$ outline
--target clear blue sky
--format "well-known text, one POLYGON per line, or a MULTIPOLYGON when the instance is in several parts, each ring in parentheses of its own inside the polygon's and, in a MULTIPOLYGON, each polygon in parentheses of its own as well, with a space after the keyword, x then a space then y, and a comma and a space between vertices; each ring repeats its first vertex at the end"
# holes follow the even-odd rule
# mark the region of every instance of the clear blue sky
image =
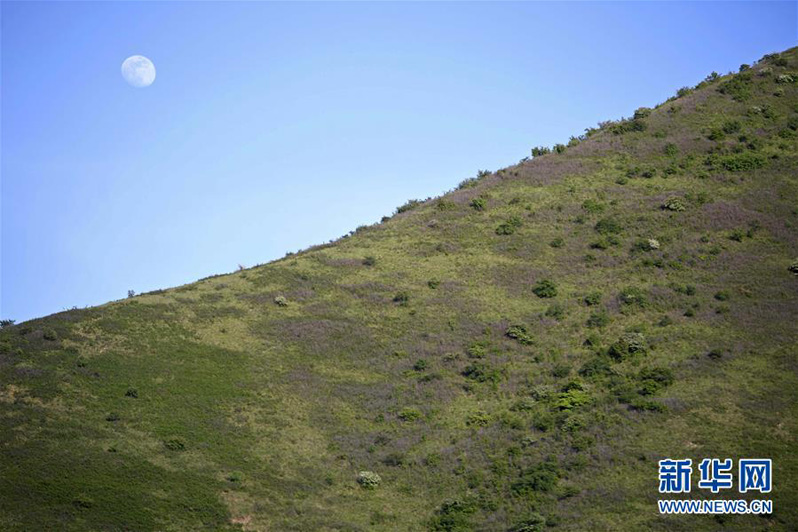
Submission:
POLYGON ((205 276, 265 262, 379 220, 407 199, 440 194, 481 168, 494 169, 519 161, 533 145, 551 145, 606 119, 630 115, 636 107, 663 102, 681 86, 695 84, 712 71, 726 72, 797 43, 796 2, 596 3, 174 3, 135 2, 51 3, 2 2, 2 258, 0 316, 20 321, 69 308, 97 304, 125 297, 128 288, 138 292, 182 284, 205 276), (155 84, 142 90, 127 85, 119 72, 123 59, 137 53, 149 57, 158 69, 155 84))

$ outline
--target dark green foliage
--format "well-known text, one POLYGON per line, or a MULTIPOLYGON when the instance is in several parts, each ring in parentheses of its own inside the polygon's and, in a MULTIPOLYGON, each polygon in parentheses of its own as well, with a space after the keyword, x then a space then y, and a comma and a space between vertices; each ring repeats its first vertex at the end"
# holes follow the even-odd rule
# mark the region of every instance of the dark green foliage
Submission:
POLYGON ((623 228, 620 222, 613 218, 605 218, 600 220, 595 224, 594 229, 599 233, 603 235, 618 234, 622 232, 623 228))
POLYGON ((411 199, 404 204, 396 208, 396 214, 400 214, 414 209, 421 205, 423 203, 419 200, 415 199, 411 199))
POLYGON ((707 167, 714 170, 725 170, 731 172, 740 172, 749 171, 761 168, 765 166, 766 162, 765 158, 760 154, 749 152, 737 153, 739 154, 721 155, 713 154, 707 157, 706 162, 707 167))
POLYGON ((657 367, 641 370, 638 376, 640 384, 640 389, 639 393, 643 395, 653 395, 663 388, 671 385, 674 381, 673 373, 669 368, 657 367))
POLYGON ((619 361, 623 360, 633 355, 645 354, 647 347, 647 343, 645 337, 640 333, 629 332, 624 334, 614 343, 610 346, 609 353, 613 358, 619 361))
POLYGON ((579 374, 585 377, 593 377, 610 375, 612 373, 612 369, 611 365, 605 357, 597 356, 586 362, 579 370, 579 374))
POLYGON ((9 319, 3 319, 1 320, 0 321, 0 329, 6 328, 11 326, 15 324, 15 320, 9 319))
POLYGON ((722 290, 720 291, 719 291, 714 294, 714 298, 719 301, 725 301, 729 299, 730 295, 728 291, 722 290))
POLYGON ((551 149, 547 147, 541 147, 534 147, 531 149, 531 153, 532 157, 538 157, 544 155, 545 155, 551 152, 551 149))
POLYGON ((673 143, 669 143, 665 145, 664 150, 664 154, 670 157, 674 157, 674 156, 678 155, 679 151, 678 147, 674 144, 673 143))
POLYGON ((366 266, 372 266, 376 265, 377 260, 376 257, 372 256, 367 256, 363 259, 362 264, 366 266))
POLYGON ((564 243, 563 239, 559 237, 558 237, 550 241, 549 245, 554 248, 559 248, 563 247, 564 243))
POLYGON ((125 397, 136 399, 139 397, 138 392, 136 388, 128 388, 126 392, 125 393, 125 397))
POLYGON ((485 382, 496 383, 502 380, 502 372, 484 363, 475 363, 467 366, 463 372, 463 376, 473 381, 485 383, 485 382))
POLYGON ((737 101, 746 101, 751 97, 752 83, 752 77, 749 71, 732 77, 719 85, 717 90, 722 94, 727 95, 737 101))
POLYGON ((484 198, 478 197, 471 200, 470 205, 473 209, 480 212, 485 210, 486 206, 486 202, 484 198))
POLYGON ((412 368, 416 371, 423 371, 427 369, 428 367, 428 363, 427 361, 423 359, 418 359, 412 368))
POLYGON ((546 528, 546 519, 541 515, 535 512, 531 512, 521 521, 510 528, 508 532, 543 532, 546 528))
POLYGON ((546 317, 550 317, 558 321, 559 321, 565 318, 566 312, 565 307, 561 304, 555 303, 548 307, 544 314, 546 317))
POLYGON ((46 340, 50 341, 54 341, 58 340, 58 335, 54 329, 49 328, 42 331, 42 337, 46 340))
POLYGON ((608 313, 604 310, 600 310, 590 314, 590 315, 586 322, 586 326, 590 328, 602 328, 606 326, 610 323, 610 317, 608 313))
POLYGON ((635 118, 631 119, 623 120, 612 126, 611 130, 615 135, 620 135, 632 132, 642 132, 647 129, 647 125, 645 121, 639 118, 635 118))
POLYGON ((514 233, 522 224, 521 219, 517 216, 511 216, 507 221, 499 225, 496 229, 496 234, 501 235, 510 235, 514 233))
POLYGON ((559 143, 554 145, 553 150, 555 153, 559 154, 565 152, 566 148, 567 147, 563 144, 559 143))
POLYGON ((532 290, 534 294, 541 298, 552 298, 557 296, 558 292, 556 284, 552 281, 548 279, 544 279, 537 281, 535 285, 532 290))
POLYGON ((186 448, 186 444, 182 439, 178 438, 174 438, 168 440, 164 442, 164 447, 171 451, 184 451, 186 448))
POLYGON ((418 409, 410 407, 406 407, 401 410, 397 415, 398 418, 405 422, 412 422, 417 420, 422 417, 422 413, 418 409))
POLYGON ((551 462, 543 462, 527 469, 523 472, 520 478, 511 485, 511 489, 514 494, 521 496, 527 495, 536 492, 548 492, 554 489, 559 481, 560 471, 558 466, 551 462))
POLYGON ((434 279, 432 279, 427 282, 429 288, 435 290, 433 289, 437 289, 440 285, 441 284, 440 280, 434 279))
POLYGON ((600 213, 604 211, 606 206, 602 203, 595 200, 589 199, 582 202, 582 208, 586 211, 593 214, 600 213))
POLYGON ((583 299, 584 303, 588 306, 594 306, 600 304, 602 299, 602 293, 597 291, 587 294, 583 299))
POLYGON ((473 528, 469 516, 477 511, 477 507, 473 501, 465 501, 457 499, 444 502, 430 521, 428 525, 428 530, 436 532, 470 532, 473 528))
POLYGON ((400 305, 405 306, 408 304, 409 300, 409 295, 408 293, 404 291, 399 291, 401 292, 396 293, 394 297, 393 298, 393 302, 397 303, 400 305))
POLYGON ((516 340, 520 343, 524 345, 532 345, 534 342, 534 340, 527 330, 523 325, 512 325, 506 330, 506 335, 511 338, 516 340))

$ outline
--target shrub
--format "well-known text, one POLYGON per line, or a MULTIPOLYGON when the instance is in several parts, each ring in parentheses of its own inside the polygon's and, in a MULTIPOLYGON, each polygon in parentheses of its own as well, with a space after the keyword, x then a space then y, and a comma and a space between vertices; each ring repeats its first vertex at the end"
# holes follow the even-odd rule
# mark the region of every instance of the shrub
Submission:
POLYGON ((640 333, 630 332, 624 334, 614 343, 610 346, 609 353, 616 360, 621 361, 633 355, 646 353, 647 345, 645 337, 640 333))
POLYGON ((484 342, 475 342, 466 349, 467 353, 470 358, 474 358, 478 359, 480 358, 484 358, 487 353, 487 347, 484 342))
POLYGON ((674 380, 673 372, 668 368, 656 367, 642 370, 638 376, 641 386, 639 393, 643 395, 652 395, 661 389, 671 385, 674 380))
POLYGON ((452 201, 441 198, 436 203, 436 208, 441 211, 450 211, 456 209, 457 205, 452 201))
POLYGON ((641 132, 647 130, 647 124, 639 118, 622 120, 614 125, 611 129, 612 132, 617 135, 625 134, 631 132, 641 132))
POLYGON ((523 325, 512 325, 506 330, 506 335, 511 338, 516 340, 520 343, 524 345, 530 345, 534 343, 534 340, 527 330, 523 325))
POLYGON ((543 462, 525 470, 518 481, 514 482, 511 486, 511 490, 517 495, 526 495, 535 492, 549 492, 555 488, 559 479, 559 469, 556 464, 549 462, 543 462))
POLYGON ((111 412, 106 416, 105 420, 109 422, 115 422, 120 420, 121 419, 119 414, 115 412, 111 412))
POLYGON ((532 290, 534 294, 541 298, 552 298, 557 296, 558 292, 556 284, 552 281, 547 279, 544 279, 537 281, 535 285, 532 290))
POLYGON ((182 439, 178 438, 174 438, 164 442, 164 446, 171 451, 184 451, 186 447, 185 443, 182 439))
POLYGON ((628 287, 619 292, 619 299, 622 304, 629 306, 643 307, 647 306, 647 298, 645 293, 642 289, 635 287, 628 287))
POLYGON ((561 237, 557 237, 550 242, 549 245, 554 248, 559 248, 563 247, 564 243, 564 241, 561 237))
POLYGON ((728 291, 719 291, 714 294, 714 298, 719 301, 725 301, 729 299, 730 295, 728 291))
POLYGON ((798 276, 798 258, 797 258, 792 261, 792 262, 788 267, 788 271, 789 271, 795 275, 798 276))
POLYGON ((672 197, 665 200, 662 205, 662 209, 671 211, 676 212, 681 212, 686 210, 685 206, 681 199, 676 197, 672 197))
POLYGON ((486 206, 486 202, 484 198, 478 197, 471 200, 470 205, 475 210, 480 212, 485 210, 486 206))
POLYGON ((752 77, 749 71, 744 73, 739 74, 721 83, 717 89, 719 93, 729 96, 736 101, 744 101, 750 98, 751 94, 751 81, 752 77))
POLYGON ((376 257, 372 256, 367 256, 363 259, 362 264, 366 266, 373 266, 375 265, 377 261, 376 257))
POLYGON ((429 288, 435 290, 433 289, 437 289, 441 285, 441 281, 436 279, 432 279, 427 282, 429 288))
POLYGON ((52 341, 56 341, 58 338, 56 331, 50 328, 43 330, 43 337, 45 340, 52 341))
POLYGON ((545 316, 553 318, 558 321, 562 320, 565 316, 565 307, 560 304, 554 304, 549 306, 545 312, 545 316))
POLYGON ((564 144, 558 143, 554 145, 553 150, 554 152, 558 154, 562 153, 566 150, 566 146, 564 144))
POLYGON ((678 88, 676 95, 677 99, 685 96, 688 95, 693 92, 693 89, 689 87, 683 87, 679 89, 678 88))
POLYGON ((590 213, 602 213, 605 209, 605 205, 602 203, 592 199, 588 199, 583 202, 582 207, 584 210, 590 213))
POLYGON ((416 371, 423 371, 427 369, 428 367, 428 363, 425 359, 420 359, 415 362, 413 369, 416 371))
POLYGON ((606 326, 610 323, 610 318, 608 313, 604 310, 600 310, 592 313, 589 317, 586 322, 586 326, 590 328, 602 328, 606 326))
POLYGON ((466 426, 487 426, 490 422, 490 416, 485 412, 480 410, 471 413, 467 416, 466 421, 466 426))
POLYGON ((7 327, 13 326, 15 322, 15 320, 9 319, 3 319, 1 320, 0 321, 0 329, 6 328, 7 327))
POLYGON ((419 200, 415 199, 411 199, 404 204, 396 208, 396 214, 400 214, 414 209, 423 203, 419 200))
POLYGON ((518 227, 522 225, 521 219, 517 216, 511 216, 507 221, 499 225, 495 231, 497 235, 510 235, 514 233, 518 227))
POLYGON ((397 293, 396 294, 393 299, 393 302, 397 303, 402 306, 406 306, 408 303, 409 299, 409 295, 406 291, 401 291, 397 293))
POLYGON ((470 188, 474 187, 478 184, 478 180, 475 178, 468 178, 460 182, 460 183, 457 188, 458 190, 470 188))
POLYGON ((587 294, 583 299, 584 303, 588 306, 594 306, 600 304, 602 297, 602 293, 597 291, 587 294))
POLYGON ((579 374, 586 377, 608 375, 612 373, 612 368, 609 362, 603 357, 596 357, 583 364, 579 371, 579 374))
POLYGON ((483 363, 476 363, 468 366, 464 369, 463 374, 466 378, 479 382, 486 383, 484 382, 498 383, 502 377, 501 372, 483 363))
POLYGON ((476 175, 477 179, 481 179, 490 175, 491 172, 488 170, 478 170, 476 175))
POLYGON ((793 75, 789 74, 781 74, 776 78, 776 82, 778 83, 787 84, 793 83, 797 80, 796 79, 793 75))
POLYGON ((286 307, 288 306, 288 302, 286 298, 281 295, 279 295, 274 298, 274 302, 277 306, 282 307, 286 307))
POLYGON ((722 131, 727 134, 731 134, 739 132, 741 129, 741 123, 737 120, 727 120, 722 126, 722 131))
POLYGON ((642 107, 637 109, 634 113, 633 118, 636 119, 640 119, 648 117, 651 113, 652 109, 644 107, 642 107))
POLYGON ((365 489, 375 489, 381 484, 382 480, 380 476, 376 473, 371 471, 360 471, 357 476, 357 483, 365 489))
POLYGON ((669 143, 665 145, 664 150, 665 155, 672 157, 678 155, 679 151, 678 147, 674 144, 673 143, 669 143))
POLYGON ((751 171, 765 166, 766 160, 764 156, 758 153, 746 152, 727 155, 721 155, 713 154, 707 157, 705 164, 710 168, 715 170, 722 169, 731 172, 751 171))
POLYGON ((545 155, 551 152, 550 148, 546 147, 534 147, 531 149, 531 153, 532 157, 538 157, 544 155, 545 155))
POLYGON ((477 510, 476 506, 471 502, 466 502, 459 500, 450 500, 443 503, 435 515, 429 522, 428 527, 430 531, 437 532, 466 532, 473 529, 468 516, 477 510))
POLYGON ((125 397, 134 398, 134 399, 138 398, 138 393, 137 389, 133 388, 128 388, 126 392, 125 393, 125 397))
POLYGON ((543 516, 536 512, 527 513, 527 517, 518 523, 512 526, 509 530, 509 532, 543 532, 546 528, 546 520, 543 516))
POLYGON ((422 413, 418 409, 410 407, 406 407, 401 410, 398 414, 398 418, 406 422, 412 422, 417 420, 422 417, 422 413))
POLYGON ((600 220, 595 224, 594 229, 600 234, 606 235, 613 234, 617 234, 621 233, 623 229, 620 223, 616 220, 612 218, 605 218, 600 220))
POLYGON ((134 290, 128 290, 127 292, 127 296, 128 298, 132 298, 135 297, 136 294, 134 290))

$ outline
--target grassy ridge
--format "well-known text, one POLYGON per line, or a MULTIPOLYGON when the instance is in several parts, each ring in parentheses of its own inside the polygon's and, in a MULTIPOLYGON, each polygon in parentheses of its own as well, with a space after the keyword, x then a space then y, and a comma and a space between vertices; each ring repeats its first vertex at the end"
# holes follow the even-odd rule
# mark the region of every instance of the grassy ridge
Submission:
POLYGON ((798 525, 798 461, 794 456, 798 404, 796 276, 789 269, 798 254, 798 53, 792 49, 730 76, 714 76, 654 109, 640 109, 632 119, 604 124, 554 151, 480 177, 439 198, 406 204, 391 218, 334 242, 258 267, 85 310, 73 310, 0 330, 0 527, 4 530, 58 529, 73 530, 489 530, 792 529, 798 525), (773 457, 775 514, 765 517, 660 517, 656 512, 656 461, 664 457, 773 457))

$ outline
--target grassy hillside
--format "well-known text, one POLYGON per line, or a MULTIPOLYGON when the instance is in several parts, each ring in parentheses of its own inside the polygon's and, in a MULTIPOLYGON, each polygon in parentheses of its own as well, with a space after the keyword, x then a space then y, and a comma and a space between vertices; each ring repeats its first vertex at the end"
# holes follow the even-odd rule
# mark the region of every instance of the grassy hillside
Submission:
MULTIPOLYGON (((513 166, 469 180, 442 197, 404 205, 384 223, 356 229, 350 236, 250 269, 87 309, 70 311, 0 329, 0 529, 5 530, 763 530, 795 530, 798 525, 798 303, 798 233, 798 50, 790 49, 732 75, 712 77, 653 109, 640 108, 632 119, 604 124, 571 142, 513 166), (775 514, 763 517, 663 517, 657 513, 657 461, 663 458, 773 458, 775 514)), ((692 498, 712 497, 709 491, 693 489, 692 498)))

